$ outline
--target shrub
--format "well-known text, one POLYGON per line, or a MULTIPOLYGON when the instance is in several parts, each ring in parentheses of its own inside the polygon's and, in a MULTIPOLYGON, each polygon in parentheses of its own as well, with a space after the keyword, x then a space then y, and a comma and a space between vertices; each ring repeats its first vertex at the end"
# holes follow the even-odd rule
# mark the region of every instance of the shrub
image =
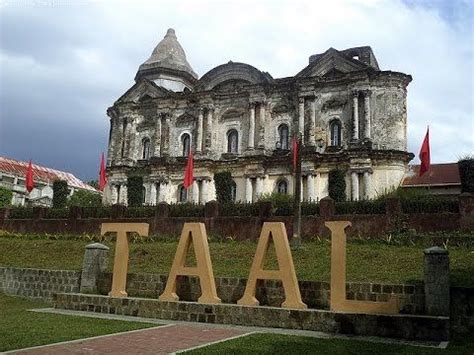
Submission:
POLYGON ((12 208, 9 212, 9 218, 16 219, 29 219, 33 218, 33 208, 27 207, 15 207, 17 208, 12 208))
POLYGON ((50 208, 45 211, 45 213, 44 218, 49 219, 61 219, 68 218, 69 216, 69 210, 66 208, 50 208))
POLYGON ((319 215, 319 203, 311 201, 311 202, 306 201, 301 203, 301 214, 306 216, 315 215, 319 215))
POLYGON ((62 208, 66 207, 67 203, 68 195, 68 186, 66 181, 62 180, 55 180, 53 183, 53 198, 52 202, 53 204, 53 208, 62 208))
POLYGON ((429 195, 423 198, 413 199, 401 199, 401 207, 403 213, 439 213, 446 212, 459 213, 459 204, 457 199, 451 197, 447 197, 429 196, 429 195))
POLYGON ((230 171, 221 171, 223 172, 218 172, 214 174, 214 178, 217 200, 221 204, 232 202, 232 193, 231 189, 234 182, 230 171))
POLYGON ((339 202, 335 203, 335 214, 384 214, 386 209, 385 206, 385 200, 381 199, 377 200, 371 200, 349 201, 339 202))
POLYGON ((234 203, 232 202, 227 203, 219 204, 219 215, 222 216, 259 216, 259 208, 258 204, 254 203, 238 202, 234 203))
POLYGON ((100 207, 84 207, 82 210, 82 217, 85 218, 110 218, 112 213, 110 212, 112 211, 111 207, 102 206, 100 207))
POLYGON ((94 192, 87 190, 76 190, 71 197, 68 202, 68 206, 91 207, 96 207, 102 205, 102 198, 100 194, 96 192, 94 192))
POLYGON ((328 188, 329 196, 335 201, 346 201, 346 192, 345 171, 338 169, 333 170, 329 171, 328 180, 328 188))
POLYGON ((5 207, 11 205, 12 200, 13 196, 13 192, 10 190, 4 187, 1 187, 0 185, 0 207, 5 207))
POLYGON ((461 182, 461 192, 474 193, 474 157, 466 157, 458 161, 458 166, 461 182))
POLYGON ((176 204, 170 204, 169 207, 169 216, 172 217, 203 217, 204 215, 204 205, 200 204, 190 203, 180 203, 176 204))
POLYGON ((156 209, 155 207, 147 206, 145 207, 129 207, 125 209, 124 216, 126 218, 145 218, 154 217, 156 209))
POLYGON ((277 216, 289 216, 294 214, 294 200, 293 196, 287 194, 275 193, 268 194, 262 194, 258 201, 268 201, 272 202, 273 210, 274 210, 273 214, 277 216))
POLYGON ((138 207, 142 205, 144 199, 143 192, 143 177, 135 175, 133 176, 129 176, 127 180, 127 194, 128 206, 133 207, 138 207))

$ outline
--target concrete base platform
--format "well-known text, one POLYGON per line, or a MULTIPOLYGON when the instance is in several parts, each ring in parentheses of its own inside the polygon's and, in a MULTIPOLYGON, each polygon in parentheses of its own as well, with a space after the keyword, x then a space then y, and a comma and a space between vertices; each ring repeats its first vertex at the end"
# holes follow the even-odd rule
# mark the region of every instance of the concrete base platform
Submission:
POLYGON ((255 307, 242 306, 233 304, 223 304, 213 305, 190 302, 163 302, 155 299, 135 298, 113 298, 105 296, 67 293, 68 294, 57 294, 54 299, 54 307, 58 309, 64 309, 143 317, 170 320, 263 327, 307 330, 343 334, 397 338, 421 341, 446 341, 449 337, 449 317, 437 317, 418 315, 377 315, 346 313, 337 313, 329 311, 313 309, 301 310, 259 306, 255 307))

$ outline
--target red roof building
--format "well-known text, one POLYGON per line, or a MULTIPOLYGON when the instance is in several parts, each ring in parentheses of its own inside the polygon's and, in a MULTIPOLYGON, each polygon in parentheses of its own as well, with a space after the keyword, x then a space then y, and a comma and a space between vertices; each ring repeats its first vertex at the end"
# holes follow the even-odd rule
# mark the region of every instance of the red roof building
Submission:
POLYGON ((444 164, 431 164, 430 169, 424 175, 420 177, 419 174, 420 165, 410 165, 407 173, 402 183, 402 187, 407 188, 429 188, 433 194, 460 194, 461 190, 461 182, 457 163, 448 163, 444 164))

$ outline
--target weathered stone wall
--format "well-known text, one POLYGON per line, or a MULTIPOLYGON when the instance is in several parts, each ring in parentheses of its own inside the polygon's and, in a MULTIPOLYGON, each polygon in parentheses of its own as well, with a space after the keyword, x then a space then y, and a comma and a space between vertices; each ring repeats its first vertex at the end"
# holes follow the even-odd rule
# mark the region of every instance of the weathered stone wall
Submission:
POLYGON ((79 292, 80 272, 76 271, 37 269, 5 267, 0 267, 0 292, 10 295, 32 298, 40 298, 50 300, 55 293, 75 292, 79 292))
POLYGON ((309 330, 336 333, 401 338, 413 340, 431 340, 435 341, 448 340, 449 334, 449 318, 407 315, 379 315, 340 313, 312 309, 304 310, 286 309, 274 307, 251 307, 227 304, 208 305, 191 302, 164 302, 156 300, 140 298, 115 298, 78 294, 57 294, 54 301, 55 308, 105 313, 183 321, 194 321, 212 323, 309 330))
MULTIPOLYGON (((355 300, 376 301, 385 302, 392 295, 398 296, 400 303, 400 313, 407 314, 424 314, 424 292, 422 283, 410 285, 369 283, 347 283, 347 298, 355 300)), ((127 281, 127 291, 130 297, 138 297, 157 298, 164 290, 167 280, 167 275, 147 274, 129 274, 127 281)), ((303 302, 307 304, 309 308, 329 309, 330 287, 329 282, 309 281, 299 281, 299 286, 303 302)), ((281 282, 276 280, 258 280, 256 296, 261 305, 279 307, 284 300, 284 292, 281 282)), ((247 279, 217 277, 215 281, 218 295, 224 303, 235 304, 243 295, 247 279)), ((199 278, 182 276, 177 282, 177 293, 181 300, 196 302, 201 294, 199 278)), ((111 290, 112 273, 103 273, 98 284, 98 292, 104 296, 111 290)))

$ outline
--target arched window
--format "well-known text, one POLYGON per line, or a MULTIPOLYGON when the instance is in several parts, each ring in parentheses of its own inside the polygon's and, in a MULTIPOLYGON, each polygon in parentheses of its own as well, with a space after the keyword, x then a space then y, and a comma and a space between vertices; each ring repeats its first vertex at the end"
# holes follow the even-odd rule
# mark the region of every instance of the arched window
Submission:
POLYGON ((331 144, 331 146, 340 146, 341 144, 341 124, 339 120, 332 120, 330 124, 331 144))
POLYGON ((231 129, 227 134, 227 152, 230 153, 238 153, 238 133, 235 129, 231 129))
POLYGON ((278 128, 279 139, 279 143, 280 149, 287 150, 288 150, 289 142, 289 129, 287 124, 281 124, 278 128))
POLYGON ((178 190, 178 201, 182 203, 187 202, 187 190, 183 185, 179 185, 178 190))
POLYGON ((188 157, 187 156, 189 155, 190 149, 191 138, 189 134, 186 133, 181 136, 183 150, 182 151, 182 156, 188 157))
POLYGON ((281 194, 287 194, 288 192, 288 185, 287 181, 282 179, 283 180, 279 180, 277 184, 277 192, 281 194))
POLYGON ((233 181, 232 181, 230 189, 231 191, 231 200, 234 202, 236 202, 236 196, 237 190, 236 183, 233 181))
POLYGON ((144 138, 142 141, 142 159, 146 159, 145 160, 150 158, 150 139, 148 138, 144 138))

